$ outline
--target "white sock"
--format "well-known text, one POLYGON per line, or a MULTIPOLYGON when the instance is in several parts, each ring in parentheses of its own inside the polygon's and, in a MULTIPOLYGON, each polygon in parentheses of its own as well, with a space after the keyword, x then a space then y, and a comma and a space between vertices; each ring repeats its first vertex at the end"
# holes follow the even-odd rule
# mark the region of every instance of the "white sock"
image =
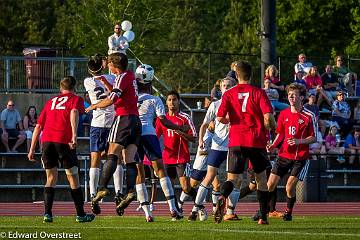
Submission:
POLYGON ((190 198, 190 195, 189 195, 183 191, 182 191, 180 196, 178 204, 179 208, 182 208, 184 201, 185 201, 190 198))
POLYGON ((199 205, 203 205, 204 200, 205 200, 208 193, 209 188, 203 185, 201 183, 198 189, 195 201, 195 204, 199 206, 199 205))
POLYGON ((140 203, 142 208, 144 211, 146 217, 151 216, 151 214, 149 206, 149 202, 148 193, 146 188, 145 183, 140 183, 142 184, 136 184, 137 199, 140 203))
POLYGON ((239 189, 236 188, 235 187, 229 196, 228 199, 228 203, 227 214, 234 214, 234 211, 236 207, 240 194, 240 193, 239 189))
POLYGON ((213 204, 213 211, 216 207, 216 205, 219 200, 220 194, 220 192, 216 191, 212 191, 211 193, 211 197, 213 204))
POLYGON ((159 180, 163 192, 167 200, 170 210, 171 211, 176 211, 175 201, 175 197, 173 188, 171 184, 170 178, 168 177, 164 177, 159 180))
POLYGON ((120 193, 123 193, 123 178, 124 174, 123 167, 121 164, 119 164, 116 169, 113 175, 114 184, 115 194, 117 194, 120 190, 120 193))
POLYGON ((97 191, 98 183, 99 183, 100 169, 98 168, 90 168, 89 173, 89 177, 90 177, 89 181, 90 195, 91 197, 96 195, 97 191))

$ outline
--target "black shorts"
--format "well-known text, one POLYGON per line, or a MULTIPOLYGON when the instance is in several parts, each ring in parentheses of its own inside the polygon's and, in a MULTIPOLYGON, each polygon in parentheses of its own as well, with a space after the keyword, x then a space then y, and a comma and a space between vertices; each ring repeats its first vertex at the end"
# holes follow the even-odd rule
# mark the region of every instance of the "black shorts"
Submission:
POLYGON ((235 174, 239 174, 243 173, 247 164, 247 160, 249 159, 253 167, 254 173, 260 173, 266 169, 270 165, 266 150, 266 149, 259 148, 243 147, 230 147, 229 150, 227 162, 227 172, 235 174))
POLYGON ((42 158, 41 156, 43 167, 46 169, 50 169, 55 167, 59 167, 59 162, 61 167, 65 169, 69 169, 75 166, 78 166, 78 161, 76 153, 76 149, 70 149, 70 148, 68 144, 57 143, 51 142, 45 142, 43 143, 42 144, 42 158))
POLYGON ((113 123, 109 134, 108 141, 110 143, 116 143, 121 145, 125 148, 131 144, 136 144, 134 145, 139 146, 141 135, 141 129, 142 129, 140 120, 138 116, 136 115, 128 115, 124 116, 116 116, 116 117, 113 123))
MULTIPOLYGON (((8 133, 8 137, 11 138, 19 138, 17 137, 21 134, 20 133, 17 129, 6 129, 7 133, 8 133)), ((0 134, 4 133, 3 132, 2 128, 0 128, 0 134)))
POLYGON ((292 160, 279 157, 277 161, 275 163, 272 169, 271 173, 272 173, 282 178, 284 176, 289 172, 291 176, 295 176, 297 178, 301 181, 303 181, 307 174, 308 169, 309 165, 309 160, 292 160))
POLYGON ((165 164, 165 167, 168 175, 170 179, 176 179, 176 177, 182 177, 186 176, 186 163, 182 164, 165 164))

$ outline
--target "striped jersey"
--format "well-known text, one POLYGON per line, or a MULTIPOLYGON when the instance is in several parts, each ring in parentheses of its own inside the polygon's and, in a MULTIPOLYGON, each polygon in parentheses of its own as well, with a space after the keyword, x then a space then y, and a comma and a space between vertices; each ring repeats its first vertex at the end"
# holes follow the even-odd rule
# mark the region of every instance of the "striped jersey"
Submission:
POLYGON ((113 100, 115 112, 116 112, 116 116, 135 115, 139 115, 137 107, 138 95, 137 82, 136 82, 134 73, 130 71, 126 71, 116 76, 112 91, 109 97, 112 101, 113 100))
MULTIPOLYGON (((190 155, 189 151, 188 142, 185 138, 182 137, 173 130, 169 129, 162 125, 161 121, 157 118, 156 125, 156 133, 158 137, 163 136, 163 140, 164 148, 162 153, 164 164, 179 164, 188 163, 190 160, 190 155)), ((191 127, 187 133, 191 135, 196 137, 196 132, 194 124, 189 115, 181 111, 173 116, 170 116, 167 112, 166 118, 174 124, 180 126, 184 125, 188 125, 191 127)))
POLYGON ((285 136, 284 140, 281 144, 278 155, 281 157, 292 160, 305 160, 309 158, 309 144, 302 144, 290 146, 287 142, 287 139, 291 138, 300 139, 304 139, 310 136, 314 136, 316 139, 317 122, 316 124, 315 116, 312 112, 304 108, 300 112, 292 113, 290 107, 280 112, 278 119, 276 132, 281 135, 285 136))
MULTIPOLYGON (((90 100, 91 104, 95 104, 99 102, 103 99, 107 97, 110 93, 102 83, 94 77, 89 77, 84 80, 84 86, 89 95, 90 100)), ((113 122, 115 114, 113 105, 103 108, 98 108, 93 110, 92 115, 91 126, 96 127, 110 128, 113 122)), ((103 75, 109 83, 113 85, 115 79, 115 75, 103 75)))

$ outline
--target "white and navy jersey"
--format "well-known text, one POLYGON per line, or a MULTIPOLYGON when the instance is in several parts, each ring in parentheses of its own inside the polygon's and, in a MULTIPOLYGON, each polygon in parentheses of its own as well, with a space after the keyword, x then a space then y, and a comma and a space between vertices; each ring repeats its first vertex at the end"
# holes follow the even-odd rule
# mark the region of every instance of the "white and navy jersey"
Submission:
POLYGON ((221 99, 219 100, 211 103, 208 109, 205 117, 203 122, 208 124, 212 121, 216 122, 215 123, 215 127, 214 134, 212 138, 212 140, 211 149, 221 151, 226 151, 228 150, 228 146, 229 138, 228 139, 229 133, 229 124, 224 124, 218 121, 217 118, 217 114, 219 107, 221 103, 221 99))
POLYGON ((154 126, 154 119, 157 117, 166 115, 164 105, 160 98, 146 93, 140 93, 138 98, 138 102, 137 106, 138 106, 139 115, 142 125, 142 136, 145 135, 156 135, 156 132, 154 126))
MULTIPOLYGON (((91 104, 95 104, 106 98, 110 93, 102 83, 98 80, 93 77, 89 77, 84 80, 84 86, 89 95, 90 100, 91 104)), ((113 104, 105 108, 98 108, 93 111, 93 115, 91 123, 91 126, 96 127, 101 127, 110 128, 113 122, 115 114, 113 104)), ((115 75, 103 75, 112 86, 115 79, 115 75)))

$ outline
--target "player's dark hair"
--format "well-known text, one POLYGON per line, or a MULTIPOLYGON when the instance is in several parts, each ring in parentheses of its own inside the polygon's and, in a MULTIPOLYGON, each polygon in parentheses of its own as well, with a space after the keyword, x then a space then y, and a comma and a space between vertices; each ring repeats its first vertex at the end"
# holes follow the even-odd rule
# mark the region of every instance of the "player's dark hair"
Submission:
POLYGON ((241 80, 249 81, 251 80, 252 72, 252 67, 250 63, 246 61, 242 60, 239 60, 235 65, 235 71, 238 79, 241 80))
POLYGON ((103 56, 99 54, 97 54, 95 55, 90 57, 90 58, 87 64, 89 73, 92 74, 99 74, 102 70, 103 69, 102 64, 103 56))
POLYGON ((180 101, 180 97, 179 93, 175 90, 172 90, 167 93, 167 97, 171 95, 172 95, 176 96, 179 101, 180 101))
POLYGON ((292 83, 286 87, 286 92, 288 93, 290 91, 298 90, 300 95, 300 96, 304 96, 305 98, 306 94, 306 89, 304 85, 302 84, 294 83, 292 83))
POLYGON ((113 53, 109 55, 107 59, 108 61, 108 63, 112 63, 113 64, 115 68, 118 68, 123 71, 126 71, 128 66, 128 59, 126 55, 122 53, 113 53))
POLYGON ((75 90, 76 83, 76 79, 72 76, 67 76, 63 78, 60 82, 60 89, 64 90, 68 90, 70 91, 75 90))

